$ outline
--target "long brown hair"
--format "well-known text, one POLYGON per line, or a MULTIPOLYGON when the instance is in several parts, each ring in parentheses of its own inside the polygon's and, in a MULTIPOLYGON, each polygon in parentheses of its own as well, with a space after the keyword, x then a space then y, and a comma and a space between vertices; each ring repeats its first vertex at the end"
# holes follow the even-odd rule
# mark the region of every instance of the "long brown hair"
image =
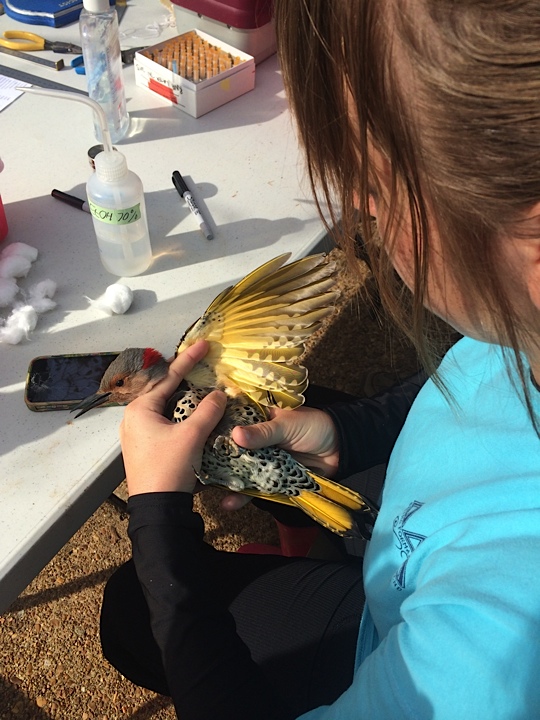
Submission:
POLYGON ((306 157, 309 177, 321 214, 331 227, 340 229, 340 244, 351 253, 356 233, 360 226, 384 304, 417 347, 421 360, 430 371, 436 367, 426 329, 427 280, 430 257, 430 217, 435 217, 446 260, 463 293, 474 300, 473 307, 488 309, 500 345, 513 351, 528 409, 538 433, 527 382, 528 369, 520 352, 527 342, 537 342, 538 320, 527 323, 510 301, 508 270, 501 261, 500 250, 504 238, 511 238, 523 214, 540 201, 540 5, 534 0, 275 0, 276 31, 284 81, 306 157), (403 284, 397 281, 387 252, 381 252, 369 215, 369 194, 375 181, 368 151, 371 143, 385 155, 391 169, 389 220, 380 230, 387 251, 404 210, 412 226, 414 275, 412 311, 403 313, 403 284))

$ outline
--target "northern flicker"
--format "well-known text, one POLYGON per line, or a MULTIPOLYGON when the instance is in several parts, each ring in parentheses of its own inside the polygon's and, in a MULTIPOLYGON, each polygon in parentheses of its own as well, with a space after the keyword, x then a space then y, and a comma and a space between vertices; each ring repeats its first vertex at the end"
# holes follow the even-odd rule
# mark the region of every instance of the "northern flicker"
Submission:
MULTIPOLYGON (((304 402, 303 394, 308 385, 307 370, 297 361, 304 349, 304 342, 333 310, 338 293, 334 290, 336 267, 324 254, 312 255, 285 266, 290 254, 284 254, 266 263, 218 295, 203 314, 185 333, 176 349, 176 355, 202 338, 209 343, 209 351, 185 378, 188 389, 181 393, 171 417, 176 421, 184 421, 195 409, 202 398, 217 387, 229 396, 224 416, 206 443, 198 479, 204 484, 215 485, 260 498, 299 507, 317 522, 339 535, 369 537, 377 514, 374 506, 360 494, 316 474, 299 463, 285 450, 275 447, 253 450, 241 448, 232 440, 231 433, 235 426, 253 424, 267 419, 265 407, 296 408, 304 402)), ((160 353, 151 348, 127 348, 115 359, 104 374, 98 392, 80 403, 78 416, 97 406, 108 403, 126 404, 147 391, 167 374, 168 364, 160 353)))

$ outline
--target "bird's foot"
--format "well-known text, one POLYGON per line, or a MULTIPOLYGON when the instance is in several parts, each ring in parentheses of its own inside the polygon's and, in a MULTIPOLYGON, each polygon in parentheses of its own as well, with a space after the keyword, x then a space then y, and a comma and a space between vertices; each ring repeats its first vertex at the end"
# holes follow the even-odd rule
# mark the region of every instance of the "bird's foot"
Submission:
POLYGON ((224 455, 228 457, 239 458, 243 452, 230 436, 222 435, 218 435, 213 444, 213 451, 218 455, 224 455))
POLYGON ((199 472, 194 468, 193 468, 196 478, 202 485, 223 487, 235 492, 241 492, 245 487, 245 483, 240 478, 232 477, 224 479, 225 478, 213 477, 203 472, 199 472))

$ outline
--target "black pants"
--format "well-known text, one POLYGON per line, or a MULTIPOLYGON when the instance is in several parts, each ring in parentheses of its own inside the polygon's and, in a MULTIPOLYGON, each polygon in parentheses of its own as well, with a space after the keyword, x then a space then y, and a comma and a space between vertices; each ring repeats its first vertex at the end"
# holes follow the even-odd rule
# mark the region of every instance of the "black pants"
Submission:
MULTIPOLYGON (((251 555, 223 552, 207 546, 206 561, 215 580, 215 590, 234 616, 238 634, 249 648, 253 659, 262 669, 288 705, 299 715, 312 708, 331 703, 348 688, 352 680, 359 624, 364 602, 361 556, 348 555, 344 544, 343 560, 332 562, 307 558, 290 558, 272 555, 251 555)), ((159 650, 151 632, 148 608, 135 572, 134 564, 130 560, 112 575, 105 589, 101 618, 101 639, 104 655, 122 674, 136 684, 165 695, 169 694, 159 650)), ((383 485, 384 467, 377 467, 351 478, 348 485, 375 498, 383 485)), ((298 524, 305 524, 305 514, 297 512, 298 524)), ((357 552, 359 547, 348 547, 349 552, 357 552)), ((279 504, 265 503, 279 510, 279 504)))
MULTIPOLYGON (((272 555, 249 555, 223 552, 206 545, 204 552, 206 569, 215 580, 214 591, 235 620, 237 633, 250 650, 251 656, 289 707, 298 715, 316 707, 331 703, 351 685, 359 625, 364 603, 361 554, 364 546, 356 541, 338 540, 340 561, 327 561, 308 558, 291 558, 272 555)), ((101 639, 104 655, 122 674, 136 684, 165 695, 169 694, 159 650, 151 631, 148 607, 131 560, 113 574, 106 586, 101 615, 101 639)), ((375 501, 380 497, 386 466, 380 465, 349 479, 346 484, 375 501)), ((264 503, 283 524, 303 526, 311 522, 303 513, 272 503, 264 503)), ((201 660, 205 662, 205 647, 200 647, 201 660)), ((337 536, 331 536, 335 546, 337 536)))
MULTIPOLYGON (((249 648, 253 659, 259 665, 287 703, 299 714, 319 705, 331 703, 351 684, 358 628, 364 600, 360 558, 348 562, 330 563, 303 558, 284 558, 279 556, 234 554, 209 549, 214 556, 216 587, 222 587, 222 601, 227 604, 235 619, 238 633, 249 648)), ((101 638, 104 655, 122 674, 133 682, 162 694, 169 695, 158 648, 151 633, 148 609, 131 560, 121 567, 110 579, 105 590, 101 619, 101 638)))

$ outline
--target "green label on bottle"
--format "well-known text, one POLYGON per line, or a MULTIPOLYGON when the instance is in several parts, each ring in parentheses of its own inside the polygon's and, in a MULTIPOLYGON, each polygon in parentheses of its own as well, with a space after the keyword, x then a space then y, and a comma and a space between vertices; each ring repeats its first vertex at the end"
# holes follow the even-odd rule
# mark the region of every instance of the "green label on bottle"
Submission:
POLYGON ((123 209, 111 209, 101 207, 89 201, 89 206, 92 216, 99 221, 102 222, 113 225, 127 225, 138 221, 141 217, 140 202, 132 207, 123 209))

